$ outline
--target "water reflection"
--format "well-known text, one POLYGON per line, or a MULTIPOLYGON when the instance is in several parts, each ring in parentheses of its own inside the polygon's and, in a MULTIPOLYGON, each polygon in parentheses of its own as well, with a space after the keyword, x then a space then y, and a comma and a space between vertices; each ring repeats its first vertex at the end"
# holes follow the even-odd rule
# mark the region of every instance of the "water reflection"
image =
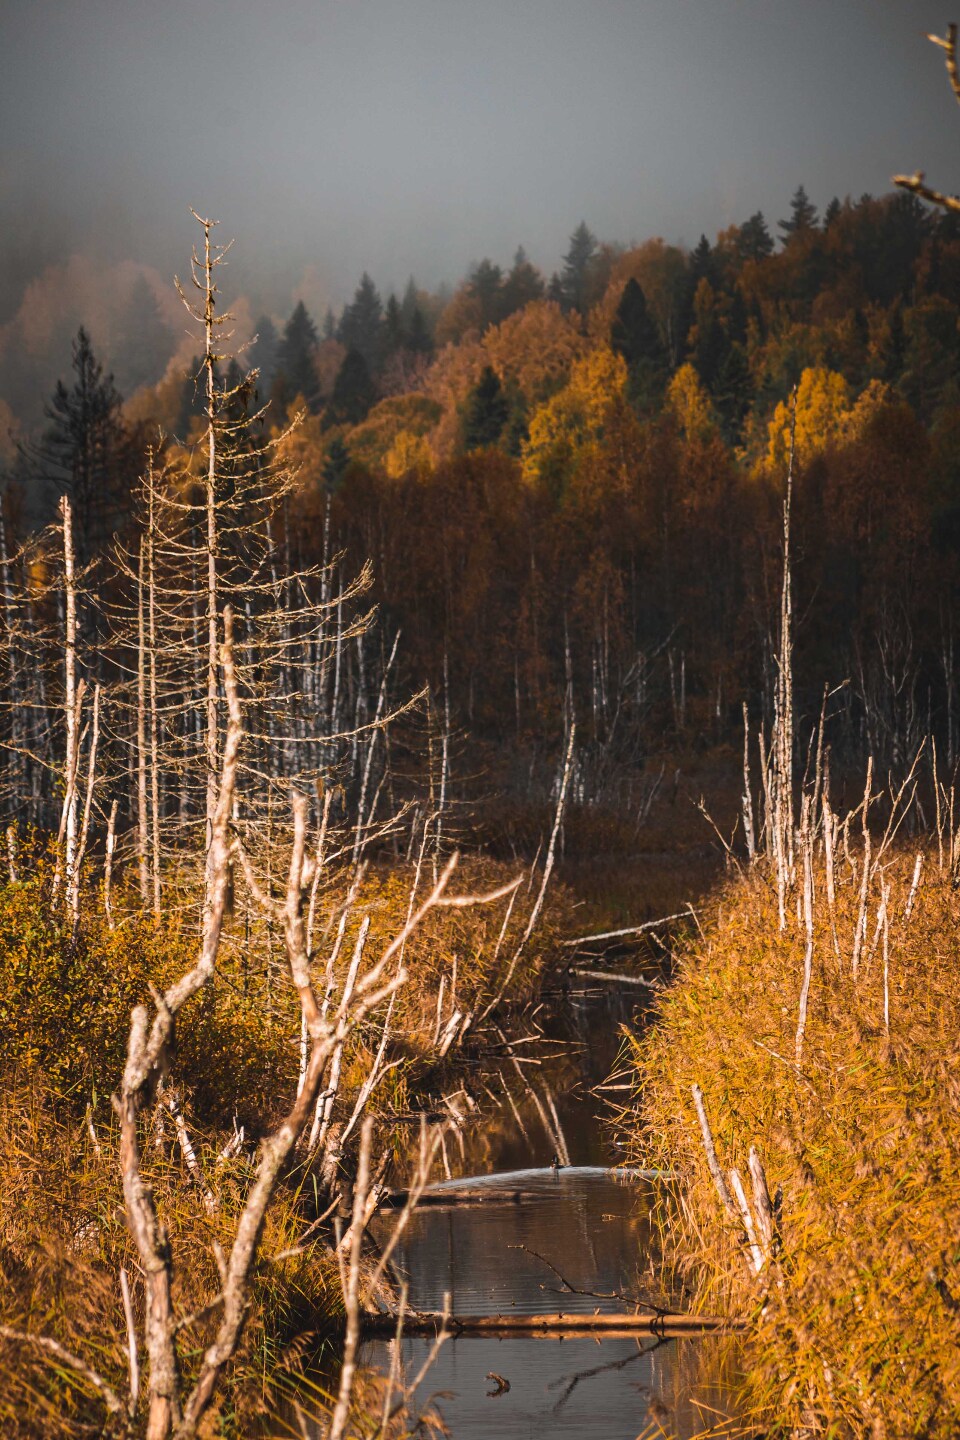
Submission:
MULTIPOLYGON (((538 1198, 416 1211, 399 1250, 399 1267, 408 1278, 410 1305, 423 1310, 440 1310, 447 1291, 455 1314, 560 1313, 572 1315, 630 1308, 626 1301, 638 1294, 638 1265, 649 1249, 648 1207, 654 1181, 618 1179, 597 1166, 560 1170, 526 1170, 470 1182, 491 1192, 535 1191, 538 1198)), ((651 1337, 521 1337, 465 1336, 447 1341, 417 1392, 414 1411, 436 1407, 454 1440, 472 1440, 476 1437, 599 1437, 633 1440, 640 1434, 689 1437, 704 1429, 704 1412, 690 1396, 687 1356, 698 1341, 658 1341, 651 1337), (504 1377, 510 1388, 496 1395, 488 1373, 504 1377)), ((429 1352, 431 1340, 410 1336, 401 1342, 403 1373, 415 1376, 429 1352)), ((364 1363, 388 1371, 394 1342, 371 1341, 363 1347, 364 1363)))

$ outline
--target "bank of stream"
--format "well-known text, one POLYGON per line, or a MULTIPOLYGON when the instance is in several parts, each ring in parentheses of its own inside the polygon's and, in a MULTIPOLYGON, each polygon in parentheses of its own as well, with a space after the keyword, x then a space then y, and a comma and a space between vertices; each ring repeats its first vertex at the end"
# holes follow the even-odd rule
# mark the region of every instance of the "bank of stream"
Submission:
MULTIPOLYGON (((732 1411, 732 1396, 718 1376, 703 1376, 701 1338, 577 1333, 577 1317, 634 1309, 631 1301, 664 1296, 649 1217, 659 1178, 627 1171, 619 1163, 602 1087, 615 1066, 621 1024, 642 1024, 646 992, 634 985, 582 984, 554 998, 543 1038, 520 1065, 545 1103, 528 1093, 523 1101, 516 1065, 504 1070, 517 1104, 485 1102, 480 1122, 464 1125, 457 1147, 446 1146, 450 1178, 413 1216, 397 1252, 397 1265, 408 1281, 410 1306, 420 1311, 440 1311, 446 1296, 454 1316, 561 1315, 571 1323, 561 1334, 463 1334, 447 1340, 415 1392, 414 1413, 439 1415, 452 1440, 473 1440, 477 1437, 605 1437, 609 1440, 661 1435, 689 1440, 732 1411), (466 1181, 478 1197, 467 1205, 454 1198, 466 1181), (553 1166, 559 1137, 567 1164, 553 1166), (554 1116, 545 1098, 556 1086, 554 1116), (451 1191, 451 1204, 442 1204, 444 1187, 451 1191)), ((407 1334, 401 1342, 400 1369, 408 1382, 422 1367, 433 1344, 431 1336, 407 1334)), ((362 1364, 386 1374, 396 1362, 393 1339, 369 1338, 363 1343, 362 1364)), ((683 1297, 673 1294, 669 1308, 683 1309, 683 1297)))

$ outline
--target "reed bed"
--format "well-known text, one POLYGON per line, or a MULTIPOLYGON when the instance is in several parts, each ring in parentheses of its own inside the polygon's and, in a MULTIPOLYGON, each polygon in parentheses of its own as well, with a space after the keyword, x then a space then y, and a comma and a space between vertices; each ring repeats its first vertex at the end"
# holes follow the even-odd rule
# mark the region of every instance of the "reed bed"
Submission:
POLYGON ((960 1431, 960 907, 951 846, 895 854, 889 843, 873 852, 866 826, 856 845, 826 808, 820 840, 800 845, 783 920, 776 877, 759 864, 724 885, 711 920, 684 945, 673 984, 661 995, 651 1030, 629 1042, 637 1087, 622 1118, 636 1164, 670 1167, 680 1179, 659 1210, 665 1246, 698 1309, 748 1318, 744 1406, 753 1434, 892 1440, 896 1437, 955 1437, 960 1431))

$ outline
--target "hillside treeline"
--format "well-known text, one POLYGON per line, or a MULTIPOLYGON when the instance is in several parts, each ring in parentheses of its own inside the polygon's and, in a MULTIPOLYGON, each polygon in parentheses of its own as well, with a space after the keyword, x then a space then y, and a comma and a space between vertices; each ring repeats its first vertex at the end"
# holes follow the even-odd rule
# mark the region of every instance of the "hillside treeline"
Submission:
MULTIPOLYGON (((776 239, 760 213, 687 251, 659 240, 628 248, 600 244, 583 223, 574 233, 561 271, 547 280, 519 251, 509 270, 484 259, 449 298, 410 287, 385 302, 367 274, 339 317, 329 312, 318 329, 301 303, 280 331, 265 317, 250 351, 222 368, 222 382, 300 476, 274 540, 284 563, 302 567, 344 549, 354 571, 369 557, 388 637, 401 630, 400 661, 411 687, 427 682, 472 732, 501 744, 556 734, 571 703, 586 747, 584 785, 598 789, 616 764, 641 758, 670 738, 706 745, 735 738, 746 699, 756 723, 772 708, 783 492, 793 429, 797 692, 801 719, 818 716, 824 684, 834 685, 835 744, 895 767, 925 733, 934 732, 952 766, 958 748, 954 616, 960 543, 960 484, 955 437, 960 429, 960 228, 955 217, 930 214, 911 194, 831 203, 821 220, 801 186, 776 239)), ((81 336, 72 381, 57 387, 44 436, 13 465, 8 520, 36 514, 39 491, 73 488, 81 555, 93 555, 125 521, 125 501, 150 440, 181 466, 199 462, 202 399, 193 374, 174 369, 124 406, 81 336)))

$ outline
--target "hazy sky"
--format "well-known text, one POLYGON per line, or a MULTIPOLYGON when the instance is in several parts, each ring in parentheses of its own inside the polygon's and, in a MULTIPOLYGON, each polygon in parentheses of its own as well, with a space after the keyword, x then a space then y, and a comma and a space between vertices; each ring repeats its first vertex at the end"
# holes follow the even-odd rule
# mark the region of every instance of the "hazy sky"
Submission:
POLYGON ((41 259, 102 245, 110 258, 143 261, 165 273, 183 269, 192 237, 189 204, 216 216, 236 242, 232 283, 281 312, 306 271, 308 293, 342 302, 366 267, 384 289, 402 285, 411 271, 426 285, 457 280, 483 254, 506 263, 520 242, 547 271, 557 266, 569 233, 582 217, 601 238, 631 241, 655 235, 690 243, 761 208, 775 222, 801 180, 821 210, 833 194, 882 193, 895 170, 925 168, 934 184, 960 186, 960 111, 951 97, 939 53, 922 37, 926 30, 943 31, 960 6, 907 0, 294 0, 0 0, 0 253, 8 287, 41 259))

